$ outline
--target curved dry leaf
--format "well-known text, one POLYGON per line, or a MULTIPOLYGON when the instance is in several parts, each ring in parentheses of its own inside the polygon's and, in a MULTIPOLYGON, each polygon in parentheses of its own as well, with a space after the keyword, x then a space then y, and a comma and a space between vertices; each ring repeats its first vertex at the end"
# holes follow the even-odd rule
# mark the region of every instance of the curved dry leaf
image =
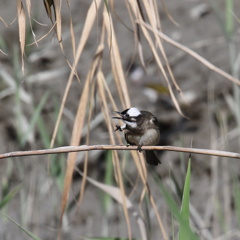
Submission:
MULTIPOLYGON (((184 118, 185 116, 182 112, 179 105, 173 92, 172 87, 169 80, 166 72, 164 68, 158 55, 158 53, 155 44, 152 39, 149 33, 144 26, 143 27, 140 23, 144 22, 142 17, 141 16, 140 11, 138 8, 138 6, 135 1, 128 1, 132 8, 133 13, 134 12, 136 19, 140 19, 135 21, 140 24, 142 31, 149 45, 150 49, 151 49, 156 62, 159 68, 163 75, 166 82, 167 82, 169 89, 169 93, 170 91, 173 101, 173 102, 180 115, 182 115, 184 118)), ((153 25, 155 21, 155 25, 156 23, 156 22, 153 17, 150 16, 153 14, 153 13, 150 6, 144 1, 146 11, 147 11, 149 18, 153 25)), ((157 37, 158 45, 161 51, 163 56, 165 55, 161 42, 157 37)), ((171 70, 172 69, 168 68, 169 73, 174 83, 173 73, 172 75, 171 70)), ((176 88, 179 90, 180 90, 180 88, 176 88)), ((167 63, 166 59, 165 60, 167 63)))
MULTIPOLYGON (((89 70, 82 94, 80 99, 78 108, 73 127, 71 141, 70 145, 73 146, 78 146, 80 143, 83 126, 86 113, 88 104, 90 87, 91 82, 97 69, 98 68, 100 59, 102 59, 102 55, 101 53, 103 48, 101 43, 96 51, 94 59, 90 69, 89 70)), ((77 154, 78 153, 69 153, 68 156, 67 163, 67 167, 64 182, 64 186, 62 198, 61 216, 60 223, 62 223, 62 219, 67 203, 70 189, 72 181, 72 178, 76 160, 77 154)), ((81 194, 79 200, 79 205, 81 201, 83 194, 85 183, 86 182, 84 182, 81 189, 81 194)), ((85 175, 85 177, 87 172, 87 168, 85 168, 85 175)), ((87 166, 87 161, 85 161, 85 167, 87 166)), ((87 154, 86 157, 87 159, 87 154)))
MULTIPOLYGON (((99 95, 101 99, 103 106, 103 111, 105 118, 106 124, 107 122, 108 131, 110 136, 110 140, 112 144, 115 144, 114 136, 113 131, 111 120, 108 110, 108 106, 106 96, 104 89, 104 77, 102 73, 103 72, 98 72, 97 77, 98 83, 98 87, 99 95)), ((125 192, 122 176, 121 169, 118 156, 116 151, 114 151, 113 154, 113 160, 115 175, 115 177, 119 185, 121 194, 124 200, 125 192)), ((125 217, 127 223, 128 231, 129 238, 131 239, 131 229, 129 217, 127 209, 126 201, 123 201, 123 209, 125 217)))
POLYGON ((36 40, 32 43, 31 43, 26 46, 32 46, 30 45, 36 44, 42 40, 51 33, 51 31, 55 28, 56 22, 55 22, 53 26, 51 28, 45 35, 41 37, 37 40, 36 40))
POLYGON ((207 67, 212 70, 224 77, 236 84, 239 85, 240 85, 240 80, 238 79, 237 79, 226 72, 222 70, 214 65, 198 54, 194 51, 187 47, 175 41, 163 33, 153 28, 150 25, 143 22, 140 22, 138 23, 144 26, 148 29, 152 31, 152 32, 156 32, 162 39, 174 46, 178 48, 187 53, 199 61, 207 67))
MULTIPOLYGON (((164 48, 162 44, 161 38, 155 33, 154 32, 156 44, 159 48, 164 59, 165 63, 167 67, 168 72, 173 83, 178 92, 180 93, 183 98, 184 98, 182 91, 176 80, 169 64, 169 62, 165 52, 164 48)), ((160 19, 158 15, 155 10, 154 6, 150 4, 152 3, 145 0, 143 2, 149 19, 150 23, 151 26, 156 29, 161 29, 160 23, 160 19)))
MULTIPOLYGON (((171 22, 177 26, 179 26, 179 24, 177 23, 169 12, 166 5, 165 0, 161 0, 162 6, 163 9, 167 16, 170 20, 171 21, 173 21, 171 22)), ((156 9, 158 9, 157 6, 156 9)))
POLYGON ((8 25, 2 17, 0 15, 0 20, 4 23, 5 27, 8 27, 8 25))
POLYGON ((34 39, 35 44, 37 45, 36 38, 36 36, 33 29, 31 15, 31 0, 26 0, 26 4, 27 10, 29 21, 30 27, 32 34, 32 35, 34 39))
POLYGON ((31 17, 31 0, 26 0, 27 11, 29 19, 30 21, 31 17))
POLYGON ((84 26, 82 32, 81 36, 76 53, 76 55, 73 66, 72 70, 68 79, 68 82, 65 90, 60 109, 58 117, 55 126, 53 134, 51 141, 50 147, 52 147, 54 143, 57 133, 62 115, 66 100, 71 86, 74 74, 74 70, 78 63, 84 47, 86 43, 88 38, 94 22, 97 14, 97 12, 101 4, 102 0, 97 0, 93 2, 92 3, 88 10, 84 26))
POLYGON ((44 6, 46 10, 47 14, 53 24, 53 19, 52 15, 53 16, 52 12, 51 7, 53 7, 53 11, 55 19, 56 19, 56 11, 55 7, 54 0, 44 0, 44 6))
MULTIPOLYGON (((75 118, 73 129, 72 131, 71 146, 78 146, 80 142, 80 139, 83 126, 88 99, 89 89, 89 81, 86 81, 79 104, 77 114, 75 118)), ((60 226, 61 226, 63 215, 68 201, 69 193, 71 186, 73 173, 75 165, 77 154, 78 153, 74 152, 68 154, 67 163, 66 173, 65 175, 63 192, 62 197, 61 213, 60 226)))
POLYGON ((26 28, 26 17, 22 2, 22 0, 17 0, 18 19, 19 31, 19 37, 21 53, 22 67, 22 71, 24 74, 24 62, 23 58, 25 50, 25 46, 26 28))
POLYGON ((73 24, 72 17, 70 17, 70 26, 71 40, 72 44, 73 58, 74 62, 75 61, 76 53, 76 44, 75 40, 74 29, 73 24))
MULTIPOLYGON (((121 189, 101 183, 89 177, 86 177, 87 181, 99 189, 105 192, 106 193, 118 202, 119 204, 124 205, 125 202, 127 209, 132 213, 132 217, 133 216, 136 218, 141 235, 141 236, 143 240, 147 240, 147 231, 145 223, 141 216, 130 200, 124 195, 123 197, 121 189)), ((76 170, 82 177, 83 175, 82 171, 76 170)))
POLYGON ((60 46, 63 52, 65 51, 63 51, 62 36, 62 32, 61 17, 61 11, 60 7, 59 0, 54 0, 55 11, 56 17, 55 15, 56 19, 56 24, 57 22, 56 27, 57 39, 58 39, 60 46))
POLYGON ((108 43, 110 50, 110 56, 113 74, 121 101, 123 108, 131 107, 130 106, 130 100, 127 86, 122 65, 121 58, 118 46, 116 39, 115 33, 113 28, 113 24, 112 20, 111 15, 109 15, 106 9, 107 8, 104 8, 103 17, 108 36, 108 43))

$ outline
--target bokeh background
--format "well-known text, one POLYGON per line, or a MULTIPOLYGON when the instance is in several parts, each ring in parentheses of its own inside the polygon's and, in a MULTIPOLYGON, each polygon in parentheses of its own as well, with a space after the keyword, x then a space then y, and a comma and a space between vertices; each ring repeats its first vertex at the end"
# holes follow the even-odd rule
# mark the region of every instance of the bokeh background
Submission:
MULTIPOLYGON (((182 117, 175 107, 169 92, 166 82, 153 57, 152 51, 142 33, 140 33, 145 68, 141 63, 130 17, 125 1, 110 1, 109 13, 112 17, 131 105, 151 112, 158 118, 161 135, 160 145, 169 145, 239 152, 240 114, 240 95, 238 86, 201 63, 187 53, 163 41, 163 45, 173 73, 185 97, 186 102, 175 90, 178 103, 187 118, 182 117)), ((69 27, 71 18, 77 47, 84 26, 88 10, 91 2, 72 0, 69 8, 66 1, 62 2, 61 10, 63 54, 57 40, 56 34, 52 31, 47 35, 52 25, 42 1, 32 1, 31 16, 32 33, 29 19, 27 19, 24 76, 22 72, 21 51, 19 41, 19 32, 16 2, 3 0, 0 4, 0 49, 4 52, 0 52, 0 153, 15 151, 49 148, 51 139, 71 69, 66 61, 73 62, 72 34, 69 27), (34 38, 39 39, 46 36, 35 45, 34 38)), ((66 168, 67 154, 49 155, 0 159, 0 198, 4 201, 8 197, 1 207, 1 211, 20 225, 42 239, 57 239, 61 207, 61 199, 66 168)), ((160 16, 162 32, 174 40, 193 50, 214 65, 239 79, 239 70, 240 2, 228 0, 168 0, 157 3, 156 10, 160 16)), ((239 160, 199 155, 191 155, 191 174, 190 211, 192 228, 200 239, 240 239, 240 214, 239 160)), ((128 238, 127 224, 121 205, 97 187, 87 182, 82 203, 77 207, 82 178, 78 173, 74 172, 67 209, 63 218, 62 229, 63 239, 84 239, 84 236, 95 237, 111 237, 128 238)), ((182 193, 189 155, 172 152, 159 153, 162 164, 154 168, 148 167, 148 182, 169 239, 178 239, 178 226, 159 187, 158 178, 181 208, 182 193)), ((74 122, 86 78, 101 37, 104 4, 102 3, 76 68, 80 81, 74 76, 66 102, 54 146, 65 146, 70 144, 74 122)), ((81 137, 81 144, 85 144, 89 138, 89 144, 110 144, 110 139, 104 117, 106 112, 112 117, 114 110, 123 110, 109 59, 111 48, 104 49, 102 60, 102 70, 118 109, 111 107, 104 112, 103 107, 98 98, 98 88, 93 89, 95 98, 93 112, 90 121, 90 136, 86 120, 81 137)), ((163 239, 154 211, 148 201, 141 198, 143 187, 136 166, 129 152, 125 151, 120 159, 126 194, 136 208, 141 208, 149 231, 149 239, 163 239)), ((113 186, 118 186, 115 180, 111 152, 93 151, 88 156, 88 176, 100 183, 113 186)), ((0 218, 0 239, 29 239, 25 232, 1 213, 0 218)), ((129 213, 133 239, 140 239, 141 237, 135 218, 129 213)), ((76 166, 83 171, 84 153, 78 153, 76 166)), ((90 100, 86 108, 92 108, 90 100)), ((24 0, 23 4, 25 11, 27 6, 24 0)))

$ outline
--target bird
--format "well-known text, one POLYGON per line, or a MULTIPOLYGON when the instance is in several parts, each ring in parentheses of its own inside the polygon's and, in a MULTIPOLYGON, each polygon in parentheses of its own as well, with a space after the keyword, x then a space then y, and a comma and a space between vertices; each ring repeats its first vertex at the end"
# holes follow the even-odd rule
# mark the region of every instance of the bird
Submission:
MULTIPOLYGON (((139 110, 139 109, 135 107, 131 107, 122 111, 123 112, 115 111, 118 116, 113 117, 113 119, 119 119, 125 124, 121 126, 117 125, 115 131, 124 131, 125 137, 126 142, 131 145, 137 145, 140 153, 141 151, 141 146, 154 146, 159 143, 160 137, 160 132, 158 126, 158 121, 156 117, 152 113, 148 111, 139 110)), ((149 150, 145 150, 146 162, 151 165, 155 166, 161 163, 161 162, 157 157, 153 151, 149 150)))

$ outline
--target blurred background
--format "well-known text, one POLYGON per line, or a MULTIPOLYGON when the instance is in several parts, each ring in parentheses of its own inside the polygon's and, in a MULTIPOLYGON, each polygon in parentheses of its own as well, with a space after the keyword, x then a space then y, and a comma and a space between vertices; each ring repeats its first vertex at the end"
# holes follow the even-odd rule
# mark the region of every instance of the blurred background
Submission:
MULTIPOLYGON (((28 15, 28 1, 23 1, 20 9, 21 1, 10 1, 2 0, 0 4, 0 143, 0 153, 15 151, 49 148, 61 106, 63 106, 62 116, 53 147, 70 145, 76 120, 76 113, 81 114, 81 103, 85 85, 89 85, 89 97, 85 102, 86 109, 82 114, 85 121, 81 130, 80 144, 112 144, 109 126, 114 130, 116 122, 106 123, 107 116, 112 117, 114 110, 123 111, 127 106, 129 101, 121 99, 130 99, 132 106, 152 112, 158 119, 161 133, 160 145, 169 145, 239 152, 240 114, 240 94, 238 86, 200 62, 185 52, 162 40, 162 44, 171 70, 183 94, 179 93, 172 82, 170 83, 179 106, 185 117, 178 112, 169 92, 169 87, 156 61, 152 49, 143 32, 133 24, 133 12, 128 1, 103 1, 99 8, 92 8, 95 19, 91 28, 87 14, 92 1, 61 1, 61 47, 43 1, 31 1, 31 16, 28 15), (108 45, 107 37, 103 40, 104 7, 112 20, 111 28, 115 33, 124 75, 121 85, 116 81, 118 70, 114 70, 111 58, 111 51, 115 50, 114 41, 108 45), (83 28, 90 31, 76 65, 76 74, 69 86, 69 91, 64 106, 62 100, 68 86, 71 67, 82 39, 83 28), (19 22, 18 12, 25 11, 26 19, 24 66, 24 75, 22 71, 21 49, 19 41, 24 24, 19 22), (100 80, 94 74, 100 69, 104 75, 108 108, 100 97, 100 87, 95 83, 100 80), (100 42, 105 43, 96 69, 90 74, 98 55, 95 54, 100 42), (115 101, 116 106, 112 105, 111 96, 115 101)), ((30 232, 41 239, 57 239, 64 182, 67 166, 67 154, 58 154, 27 157, 1 159, 0 170, 0 239, 31 239, 30 232)), ((231 0, 169 0, 167 1, 149 1, 161 21, 159 29, 170 38, 192 50, 214 65, 238 79, 240 62, 239 48, 240 24, 240 2, 231 0)), ((191 170, 189 214, 190 227, 197 239, 240 239, 240 183, 239 160, 199 155, 191 155, 191 170)), ((129 229, 123 207, 106 192, 108 186, 120 187, 116 177, 116 166, 112 160, 113 151, 90 151, 88 157, 88 170, 87 175, 97 183, 103 184, 105 191, 98 186, 87 181, 81 203, 77 206, 82 182, 82 178, 77 171, 74 172, 68 203, 62 222, 62 239, 100 239, 129 238, 129 229)), ((162 164, 154 168, 147 166, 148 183, 168 239, 186 239, 179 234, 179 226, 182 220, 175 217, 183 207, 182 201, 189 156, 180 152, 158 152, 162 164), (168 196, 176 203, 177 209, 170 203, 168 196)), ((148 233, 147 239, 164 239, 164 234, 157 220, 155 211, 150 203, 148 194, 142 197, 144 186, 139 176, 139 171, 129 151, 118 153, 126 196, 140 216, 148 233)), ((130 209, 129 212, 132 239, 144 239, 138 224, 130 209)), ((83 171, 87 156, 80 152, 76 157, 75 166, 83 171)), ((169 69, 157 42, 153 40, 164 69, 169 69)), ((148 21, 145 1, 137 1, 143 12, 144 20, 148 21)), ((126 144, 122 134, 114 135, 117 144, 126 144)), ((54 23, 54 4, 51 8, 54 23)), ((154 40, 154 34, 150 31, 150 35, 154 40)), ((116 63, 117 69, 122 67, 116 63)))

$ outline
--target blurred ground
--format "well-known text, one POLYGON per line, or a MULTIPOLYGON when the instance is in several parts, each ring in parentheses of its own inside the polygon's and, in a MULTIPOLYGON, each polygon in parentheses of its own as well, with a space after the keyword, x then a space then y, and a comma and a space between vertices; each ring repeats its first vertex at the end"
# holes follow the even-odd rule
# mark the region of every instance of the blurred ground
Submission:
MULTIPOLYGON (((143 71, 141 77, 134 77, 135 69, 142 69, 137 55, 133 60, 134 66, 127 78, 132 105, 154 113, 159 119, 161 131, 161 144, 189 147, 204 148, 239 152, 239 135, 236 129, 237 124, 234 114, 230 109, 230 101, 233 97, 233 84, 210 70, 194 59, 171 45, 163 43, 176 80, 187 97, 191 97, 190 105, 181 104, 183 111, 191 120, 185 119, 179 115, 173 105, 169 96, 162 91, 158 92, 155 100, 144 82, 148 79, 148 83, 166 85, 163 78, 152 61, 152 56, 148 46, 143 42, 147 72, 143 71)), ((46 147, 47 142, 43 142, 43 134, 39 129, 42 123, 50 139, 53 130, 58 109, 68 80, 69 68, 52 33, 37 45, 27 46, 24 82, 18 71, 21 67, 18 38, 18 28, 16 20, 16 6, 14 1, 1 1, 0 6, 0 15, 9 26, 0 23, 0 46, 8 55, 0 54, 0 153, 18 150, 40 149, 46 147), (47 92, 49 94, 42 110, 42 118, 26 138, 26 144, 20 145, 19 136, 24 129, 31 126, 30 120, 47 92)), ((2 196, 6 187, 10 189, 23 182, 21 193, 14 198, 6 209, 5 213, 43 239, 56 239, 57 220, 59 215, 61 193, 56 182, 51 180, 47 168, 47 156, 1 160, 0 169, 2 196)), ((160 6, 159 11, 163 32, 168 36, 193 49, 203 57, 226 72, 231 73, 229 49, 233 47, 226 42, 223 32, 209 1, 187 0, 168 0, 166 3, 167 9, 179 26, 174 25, 160 6), (203 12, 198 15, 194 14, 198 6, 203 6, 203 12)), ((214 202, 223 208, 220 212, 225 216, 226 230, 237 229, 237 223, 231 190, 232 176, 239 178, 239 165, 237 160, 212 158, 194 155, 192 163, 191 203, 204 222, 202 229, 196 229, 200 232, 208 228, 214 238, 224 233, 219 223, 214 222, 214 202)), ((107 221, 103 219, 103 208, 99 200, 102 196, 99 190, 87 184, 84 200, 77 216, 74 208, 69 211, 68 220, 65 224, 66 239, 79 239, 79 236, 110 236, 127 237, 126 225, 122 211, 118 204, 114 202, 107 221)), ((134 36, 118 19, 123 20, 125 24, 130 25, 130 21, 123 1, 115 1, 116 12, 114 25, 126 73, 134 53, 134 36)), ((173 172, 181 186, 188 158, 187 154, 170 153, 164 152, 161 156, 162 165, 154 169, 164 182, 169 181, 169 171, 173 172)), ((60 145, 68 145, 82 87, 75 78, 64 112, 60 145)), ((100 24, 102 18, 100 14, 95 29, 88 42, 77 68, 81 81, 84 81, 100 36, 100 24)), ((34 31, 38 40, 50 29, 51 24, 41 1, 32 3, 32 17, 42 24, 34 23, 34 31)), ((89 4, 88 2, 71 0, 71 10, 76 36, 76 42, 78 42, 89 4)), ((102 182, 105 172, 104 153, 91 153, 89 176, 102 182)), ((0 216, 0 239, 26 239, 26 235, 13 224, 0 216)), ((63 6, 63 42, 67 58, 71 60, 72 50, 69 29, 69 12, 64 1, 63 6)), ((167 227, 171 219, 157 187, 152 183, 152 190, 165 225, 167 227)), ((109 143, 105 124, 101 123, 92 134, 91 144, 109 143)), ((137 174, 135 165, 129 160, 126 175, 135 182, 137 174)), ((157 222, 152 222, 152 239, 159 239, 159 228, 157 222)), ((73 193, 78 192, 81 181, 76 175, 73 186, 73 193)), ((139 238, 139 234, 133 218, 132 221, 133 237, 139 238)), ((109 62, 104 62, 103 67, 106 75, 111 76, 109 62)), ((223 20, 225 11, 225 1, 218 1, 223 20)), ((236 16, 240 9, 240 1, 234 1, 234 9, 236 16)), ((239 38, 240 25, 236 21, 234 35, 239 38)), ((138 204, 140 193, 135 193, 132 200, 138 204)), ((237 56, 239 49, 239 41, 235 50, 237 56)), ((108 56, 107 49, 103 56, 106 60, 108 56)), ((149 182, 153 182, 150 169, 149 182)), ((132 191, 132 186, 128 186, 128 193, 132 191)), ((64 163, 65 157, 57 159, 64 163)), ((79 163, 84 159, 79 154, 79 163)), ((154 213, 150 211, 150 217, 154 217, 154 213)))

